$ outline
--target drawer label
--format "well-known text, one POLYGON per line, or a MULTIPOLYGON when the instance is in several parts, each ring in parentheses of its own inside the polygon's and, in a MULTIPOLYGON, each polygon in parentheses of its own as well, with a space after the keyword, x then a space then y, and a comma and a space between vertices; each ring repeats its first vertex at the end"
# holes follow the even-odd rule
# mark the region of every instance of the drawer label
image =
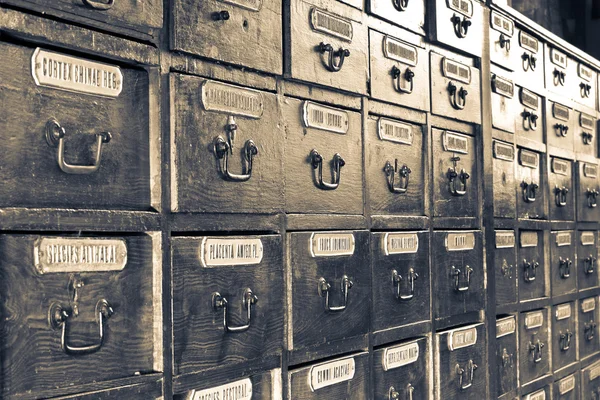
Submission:
POLYGON ((595 380, 599 375, 600 377, 600 363, 596 363, 590 368, 589 373, 589 379, 590 381, 595 380))
POLYGON ((201 100, 203 108, 207 111, 214 111, 243 116, 258 119, 262 116, 264 107, 263 96, 261 92, 232 85, 214 81, 207 80, 201 84, 201 100))
POLYGON ((501 77, 497 75, 493 75, 492 80, 492 90, 496 93, 508 98, 512 98, 514 94, 514 85, 512 81, 508 79, 501 77))
POLYGON ((315 8, 311 9, 310 19, 311 25, 313 30, 331 35, 332 36, 351 42, 353 37, 353 27, 351 22, 337 15, 315 8))
POLYGON ((567 67, 567 55, 553 48, 551 48, 550 51, 550 56, 552 63, 564 69, 568 68, 567 67))
POLYGON ((242 400, 248 400, 252 399, 252 382, 250 378, 245 378, 247 379, 240 380, 223 385, 202 390, 196 390, 192 391, 191 395, 186 398, 190 400, 225 400, 229 399, 242 400))
POLYGON ((509 161, 514 161, 515 155, 515 150, 513 146, 502 142, 494 141, 493 144, 493 154, 494 158, 509 161))
POLYGON ((541 390, 535 392, 527 395, 527 396, 524 397, 524 400, 546 400, 546 394, 545 389, 541 389, 541 390))
POLYGON ((520 101, 523 105, 533 109, 536 110, 538 109, 539 101, 539 96, 534 93, 526 89, 522 88, 520 90, 520 101))
POLYGON ((570 246, 572 242, 571 233, 572 232, 559 232, 561 233, 556 233, 556 237, 555 239, 557 247, 570 246))
POLYGON ((581 112, 579 122, 581 127, 583 128, 592 129, 594 128, 595 122, 594 118, 586 114, 582 113, 581 112))
POLYGON ((385 255, 398 254, 417 253, 419 245, 419 241, 417 233, 386 233, 384 239, 384 251, 385 255))
POLYGON ((570 162, 556 158, 553 157, 551 163, 551 168, 553 173, 560 175, 569 175, 569 166, 570 162))
POLYGON ((305 127, 319 129, 336 133, 343 134, 347 133, 349 126, 348 112, 342 110, 314 103, 306 100, 303 105, 303 119, 305 127))
POLYGON ((471 70, 469 66, 460 63, 450 59, 444 57, 442 61, 442 69, 443 75, 447 78, 454 79, 463 83, 470 84, 471 80, 471 70))
POLYGON ((537 153, 526 150, 522 148, 519 152, 519 162, 522 166, 534 169, 537 169, 539 164, 539 158, 537 153))
POLYGON ((552 106, 553 114, 554 118, 564 121, 568 121, 569 119, 570 109, 564 106, 557 103, 553 103, 553 108, 552 106))
POLYGON ((511 334, 515 333, 516 327, 516 320, 514 316, 510 316, 512 317, 505 318, 497 321, 496 326, 496 339, 511 334))
POLYGON ((525 329, 533 329, 541 327, 543 324, 544 316, 542 311, 528 313, 526 313, 525 324, 525 329))
POLYGON ((514 22, 501 14, 500 14, 495 11, 491 11, 491 24, 492 28, 507 35, 507 36, 512 37, 514 33, 514 22))
POLYGON ((584 65, 580 63, 579 65, 578 63, 578 74, 580 78, 588 82, 591 82, 593 78, 593 73, 591 69, 584 65))
POLYGON ((345 256, 354 254, 355 248, 355 239, 353 233, 312 233, 310 240, 310 252, 313 257, 345 256))
POLYGON ((595 244, 595 232, 582 232, 580 237, 581 245, 584 246, 590 246, 595 244))
POLYGON ((592 164, 584 163, 583 166, 583 173, 585 177, 592 178, 597 178, 597 166, 596 164, 592 164))
POLYGON ((447 0, 447 7, 466 16, 471 17, 472 17, 473 13, 473 7, 472 0, 447 0))
POLYGON ((263 247, 261 239, 257 238, 214 238, 204 237, 200 249, 200 259, 203 267, 207 268, 211 267, 259 264, 262 260, 263 256, 263 247))
POLYGON ((468 154, 469 151, 468 146, 468 140, 467 136, 462 135, 454 133, 450 133, 449 131, 444 131, 442 137, 442 141, 443 149, 446 151, 455 153, 468 154))
POLYGON ((126 241, 121 239, 53 237, 42 237, 34 242, 34 264, 39 273, 101 272, 108 271, 118 271, 123 270, 127 262, 127 250, 126 241))
POLYGON ((559 391, 560 395, 563 395, 567 393, 572 391, 575 387, 575 377, 576 376, 572 375, 570 376, 565 378, 560 381, 559 382, 559 391))
POLYGON ((468 232, 464 233, 447 233, 445 244, 447 251, 459 251, 470 250, 474 249, 475 243, 475 236, 473 232, 468 232))
POLYGON ((538 245, 538 233, 535 231, 523 231, 521 232, 520 233, 520 247, 522 248, 533 247, 537 247, 538 245))
POLYGON ((412 145, 414 135, 413 134, 413 130, 411 125, 388 119, 384 118, 378 118, 378 132, 380 140, 385 140, 393 142, 405 144, 412 145))
POLYGON ((31 73, 37 86, 49 87, 74 92, 97 95, 107 97, 118 97, 123 87, 123 76, 120 67, 70 56, 37 48, 34 52, 31 59, 31 73))
POLYGON ((353 357, 318 365, 311 367, 310 374, 310 385, 313 392, 319 389, 339 383, 353 379, 355 372, 355 361, 353 357))
POLYGON ((409 344, 394 347, 386 348, 383 355, 383 369, 386 371, 410 364, 416 362, 419 357, 419 342, 414 342, 409 344))
POLYGON ((448 342, 448 349, 451 351, 462 348, 468 347, 476 344, 477 340, 477 328, 475 327, 466 329, 453 331, 449 333, 448 342))
POLYGON ((402 42, 396 39, 386 35, 383 40, 383 52, 385 57, 412 66, 416 66, 418 63, 418 55, 416 47, 402 42))
POLYGON ((515 248, 515 235, 514 231, 495 231, 495 244, 496 248, 515 248))
POLYGON ((593 296, 592 298, 588 298, 582 301, 581 304, 581 310, 584 314, 585 313, 595 310, 596 306, 595 298, 593 296))
POLYGON ((520 31, 519 38, 519 43, 521 47, 533 53, 537 53, 539 48, 539 43, 538 39, 531 35, 523 31, 520 31))
POLYGON ((569 304, 565 304, 557 306, 555 315, 557 320, 569 319, 571 316, 571 305, 569 304))

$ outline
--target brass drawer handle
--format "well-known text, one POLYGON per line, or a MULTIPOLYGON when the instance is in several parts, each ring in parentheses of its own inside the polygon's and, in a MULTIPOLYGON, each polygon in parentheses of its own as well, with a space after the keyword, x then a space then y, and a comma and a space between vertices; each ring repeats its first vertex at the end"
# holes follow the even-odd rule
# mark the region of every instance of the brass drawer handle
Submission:
POLYGON ((474 379, 474 371, 479 367, 470 359, 467 364, 466 370, 457 363, 455 367, 455 371, 459 378, 459 384, 460 390, 464 390, 468 389, 472 386, 474 379), (466 379, 464 378, 466 374, 466 379))
POLYGON ((396 269, 392 270, 392 280, 395 290, 395 294, 397 299, 407 301, 412 300, 414 296, 415 288, 415 282, 419 276, 411 266, 408 272, 406 280, 407 280, 407 285, 409 289, 409 294, 402 294, 401 287, 401 282, 405 279, 398 272, 396 269))
POLYGON ((558 124, 558 123, 554 125, 555 131, 557 136, 566 137, 568 133, 569 128, 567 125, 563 124, 558 124))
POLYGON ((584 326, 584 334, 586 341, 591 341, 594 339, 597 326, 598 325, 592 319, 589 323, 585 323, 584 326))
POLYGON ((532 70, 530 71, 535 71, 536 67, 537 58, 533 55, 526 52, 525 51, 521 57, 523 61, 522 62, 522 66, 524 70, 525 71, 532 70))
POLYGON ((238 127, 233 116, 229 116, 225 128, 228 134, 227 140, 220 135, 214 138, 213 150, 218 162, 218 168, 221 175, 224 180, 238 182, 244 182, 249 180, 252 176, 253 162, 254 156, 258 155, 258 149, 253 140, 247 140, 244 146, 242 164, 246 171, 239 174, 234 174, 229 169, 229 157, 233 152, 235 137, 238 127))
POLYGON ((511 41, 509 37, 508 37, 503 33, 501 33, 499 40, 500 47, 504 49, 508 53, 510 53, 511 45, 511 41))
POLYGON ((451 20, 454 26, 454 31, 458 38, 464 38, 468 35, 468 30, 472 23, 466 16, 459 16, 454 14, 451 20))
POLYGON ((566 73, 555 68, 553 72, 554 78, 554 85, 557 86, 564 86, 565 83, 566 73))
POLYGON ((538 184, 534 182, 528 183, 524 181, 521 184, 522 188, 522 192, 524 201, 527 203, 532 203, 536 201, 536 193, 539 186, 538 184))
POLYGON ((526 110, 522 113, 523 119, 523 125, 524 129, 529 131, 533 131, 537 130, 537 125, 538 115, 532 112, 526 110))
POLYGON ((536 364, 541 362, 543 358, 543 352, 542 350, 545 346, 545 344, 543 343, 538 339, 536 343, 535 344, 530 341, 528 345, 530 354, 531 354, 531 361, 536 364))
POLYGON ((453 82, 449 82, 447 89, 450 95, 450 101, 453 107, 458 110, 463 110, 466 105, 466 96, 468 95, 468 91, 462 87, 459 90, 453 82))
POLYGON ((401 11, 399 12, 405 11, 408 6, 409 0, 392 0, 393 5, 397 11, 401 11))
POLYGON ((511 264, 509 265, 506 259, 503 259, 502 265, 501 268, 501 272, 503 276, 508 278, 511 279, 512 277, 512 273, 514 266, 511 264))
POLYGON ((347 275, 344 275, 341 280, 341 289, 343 296, 343 304, 339 306, 330 306, 330 296, 331 286, 325 278, 321 277, 318 282, 318 292, 320 297, 325 297, 324 307, 326 311, 335 312, 345 311, 348 303, 348 295, 349 289, 353 288, 353 283, 347 275))
POLYGON ((109 143, 112 137, 111 132, 103 132, 96 134, 96 150, 95 159, 92 165, 76 165, 68 164, 64 158, 65 144, 64 138, 66 133, 65 130, 56 119, 50 119, 46 124, 46 141, 50 147, 57 147, 57 161, 60 168, 63 172, 70 174, 90 174, 95 172, 100 168, 103 144, 109 143))
POLYGON ((402 70, 395 66, 393 66, 391 72, 392 77, 394 80, 394 87, 396 91, 400 93, 411 94, 413 91, 414 85, 414 81, 415 73, 410 68, 406 68, 403 74, 402 70), (408 87, 404 87, 401 83, 402 78, 409 83, 408 87))
POLYGON ((408 188, 409 182, 409 177, 412 171, 407 165, 403 165, 402 167, 398 168, 398 159, 395 159, 395 163, 394 167, 388 160, 384 167, 384 171, 387 177, 387 181, 389 190, 393 193, 402 194, 406 193, 408 188), (396 176, 398 176, 398 186, 396 186, 396 176))
POLYGON ((466 285, 461 286, 461 276, 462 274, 460 269, 453 266, 451 268, 451 277, 454 282, 454 288, 456 292, 465 292, 469 290, 470 284, 471 276, 474 271, 468 264, 465 268, 464 276, 466 281, 466 285))
POLYGON ((315 176, 315 185, 319 188, 323 190, 334 190, 338 188, 340 183, 341 177, 341 168, 345 166, 345 162, 341 155, 338 153, 335 154, 332 160, 333 170, 333 183, 328 183, 323 181, 323 159, 316 149, 312 149, 310 153, 310 158, 313 170, 318 170, 317 176, 315 176))
POLYGON ((593 134, 588 132, 583 132, 582 135, 582 140, 584 145, 589 145, 592 143, 593 139, 593 134))
POLYGON ((514 365, 514 354, 509 354, 506 348, 503 348, 502 359, 502 367, 506 369, 507 368, 512 368, 514 365))
POLYGON ((594 265, 596 261, 596 259, 591 253, 590 256, 586 258, 582 261, 584 261, 585 269, 584 267, 585 274, 590 275, 594 273, 595 271, 595 267, 594 265))
POLYGON ((555 194, 555 202, 558 208, 559 207, 565 207, 567 204, 567 197, 569 190, 569 189, 565 187, 559 188, 557 185, 554 190, 555 194))
POLYGON ((350 56, 350 49, 345 49, 340 47, 338 50, 334 50, 332 46, 323 42, 321 42, 317 47, 317 51, 322 54, 328 53, 328 59, 325 65, 328 70, 332 72, 336 72, 340 71, 343 65, 345 59, 350 56), (335 61, 337 58, 339 61, 335 61))
POLYGON ((562 279, 566 279, 570 277, 570 272, 572 264, 572 261, 568 258, 564 259, 561 257, 559 257, 559 265, 560 275, 562 279))
POLYGON ((582 98, 589 98, 591 91, 592 86, 590 84, 583 82, 581 82, 580 85, 580 94, 582 98))
POLYGON ((103 11, 108 10, 113 7, 114 3, 114 0, 98 1, 100 0, 82 0, 83 4, 93 9, 103 11))
POLYGON ((588 207, 591 208, 596 208, 597 206, 597 197, 600 193, 597 189, 593 189, 587 188, 586 192, 588 203, 588 207))
POLYGON ((449 187, 450 193, 454 196, 462 196, 466 195, 467 191, 467 181, 470 177, 470 174, 463 169, 459 172, 457 172, 457 162, 460 161, 460 157, 455 156, 450 159, 453 163, 453 167, 449 168, 447 175, 449 182, 449 187))
POLYGON ((223 310, 223 323, 224 331, 234 333, 247 331, 251 324, 252 310, 252 306, 258 302, 258 298, 250 288, 245 288, 244 295, 242 301, 242 306, 246 308, 246 324, 238 326, 230 326, 228 322, 228 300, 218 292, 214 292, 212 295, 212 304, 214 311, 223 310))
POLYGON ((565 333, 562 333, 562 331, 559 331, 559 335, 560 337, 559 342, 559 346, 561 351, 567 351, 570 349, 571 339, 573 335, 571 331, 567 329, 565 333))
POLYGON ((73 346, 68 343, 68 335, 70 322, 73 317, 77 317, 77 313, 72 309, 65 307, 58 303, 53 303, 49 310, 49 318, 50 326, 54 329, 61 328, 61 349, 67 354, 74 355, 78 355, 94 353, 100 350, 103 345, 105 336, 105 322, 111 317, 114 312, 109 302, 104 299, 102 299, 97 302, 95 311, 97 318, 99 333, 99 339, 97 343, 85 346, 73 346))
POLYGON ((535 261, 529 262, 525 259, 523 260, 524 272, 524 280, 529 283, 535 281, 536 277, 536 271, 539 266, 539 262, 535 261))
MULTIPOLYGON (((391 386, 388 391, 388 400, 400 400, 400 392, 397 391, 394 387, 395 386, 391 386)), ((403 399, 409 400, 413 400, 413 393, 415 389, 413 385, 409 383, 406 387, 405 390, 406 395, 403 399)))

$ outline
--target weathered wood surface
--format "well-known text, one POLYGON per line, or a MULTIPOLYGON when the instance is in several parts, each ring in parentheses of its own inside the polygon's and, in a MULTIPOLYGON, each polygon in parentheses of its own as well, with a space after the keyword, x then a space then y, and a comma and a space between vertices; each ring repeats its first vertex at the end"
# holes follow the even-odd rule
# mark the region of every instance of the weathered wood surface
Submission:
MULTIPOLYGON (((538 246, 532 247, 523 247, 520 242, 520 237, 517 238, 517 244, 518 252, 516 270, 518 278, 518 282, 519 300, 521 301, 534 299, 549 296, 550 292, 550 286, 546 284, 549 276, 549 263, 545 260, 544 243, 544 235, 543 231, 532 231, 537 233, 538 246), (529 281, 525 280, 525 262, 532 263, 536 262, 540 264, 535 271, 535 280, 529 281)), ((523 235, 524 231, 527 236, 529 231, 520 230, 518 235, 523 235)))
MULTIPOLYGON (((519 320, 519 373, 521 385, 526 384, 550 372, 550 358, 552 353, 552 349, 555 344, 550 341, 550 321, 548 317, 548 308, 527 313, 521 313, 519 320), (542 310, 544 316, 542 327, 526 329, 525 324, 527 316, 542 310), (538 340, 543 344, 541 361, 535 363, 531 352, 529 348, 529 343, 536 345, 538 340)), ((536 355, 538 354, 536 349, 536 355)))
POLYGON ((552 369, 555 372, 571 364, 577 360, 577 354, 578 342, 580 337, 577 333, 577 319, 575 302, 552 306, 552 312, 552 369), (571 309, 571 316, 568 318, 558 320, 556 312, 557 312, 557 307, 569 305, 571 309), (572 334, 571 341, 569 348, 565 350, 561 349, 561 344, 566 348, 566 344, 561 341, 561 334, 567 334, 568 331, 572 334))
POLYGON ((577 291, 577 265, 575 257, 577 249, 576 243, 577 239, 575 232, 571 231, 552 231, 550 237, 550 261, 549 266, 551 274, 552 284, 552 297, 570 293, 577 291), (561 260, 570 260, 571 264, 569 277, 562 278, 561 274, 561 269, 564 273, 565 267, 561 268, 560 261, 561 260), (557 246, 557 235, 565 235, 570 234, 571 245, 557 246))
MULTIPOLYGON (((493 267, 496 292, 496 305, 507 304, 515 304, 518 300, 517 287, 517 283, 522 275, 522 272, 516 256, 517 250, 517 236, 515 236, 515 245, 512 247, 499 247, 498 235, 511 234, 515 235, 515 231, 512 230, 508 231, 496 231, 497 239, 493 250, 494 263, 493 267)), ((492 272, 488 268, 488 273, 492 272)))

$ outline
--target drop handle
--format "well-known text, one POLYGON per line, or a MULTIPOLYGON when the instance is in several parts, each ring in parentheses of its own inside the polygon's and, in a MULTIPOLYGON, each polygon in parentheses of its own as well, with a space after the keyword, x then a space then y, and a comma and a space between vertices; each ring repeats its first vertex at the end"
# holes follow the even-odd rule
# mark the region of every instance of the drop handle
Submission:
POLYGON ((524 52, 522 56, 521 55, 522 61, 522 66, 524 70, 525 71, 532 70, 530 71, 535 71, 536 67, 537 59, 534 55, 524 52))
POLYGON ((408 6, 409 0, 392 0, 393 5, 396 10, 401 12, 405 11, 408 6))
POLYGON ((460 157, 455 156, 451 158, 454 167, 449 168, 447 173, 447 177, 449 181, 449 190, 452 196, 456 196, 458 197, 465 196, 467 192, 467 181, 470 177, 470 174, 463 169, 459 172, 457 170, 457 164, 459 160, 460 162, 460 157))
POLYGON ((559 188, 557 185, 554 190, 555 194, 555 203, 557 207, 564 207, 567 205, 567 201, 569 189, 566 187, 559 188))
POLYGON ((584 271, 586 275, 590 275, 594 273, 595 271, 595 264, 597 260, 591 253, 590 256, 584 259, 584 263, 585 267, 584 266, 584 271))
POLYGON ((388 187, 391 193, 402 194, 406 193, 408 189, 409 182, 409 178, 412 171, 407 165, 402 165, 402 167, 398 168, 398 159, 395 159, 394 167, 388 160, 383 169, 386 175, 388 187))
POLYGON ((406 278, 399 274, 397 270, 392 270, 392 282, 393 282, 396 299, 407 301, 412 300, 414 296, 415 290, 415 281, 418 279, 419 275, 415 272, 413 268, 409 268, 409 270, 406 278), (403 281, 407 281, 406 285, 408 288, 408 294, 402 294, 401 286, 403 281))
POLYGON ((568 133, 569 128, 567 125, 560 123, 558 123, 554 125, 555 132, 557 136, 562 137, 566 137, 568 133))
POLYGON ((521 183, 523 198, 526 203, 532 203, 536 201, 536 199, 537 189, 540 188, 538 184, 534 182, 528 183, 524 181, 521 183))
POLYGON ((539 117, 538 115, 530 111, 525 110, 522 114, 523 118, 523 126, 525 130, 529 131, 533 131, 537 130, 537 121, 539 117))
POLYGON ((466 368, 462 368, 458 362, 455 366, 455 372, 459 378, 459 386, 460 390, 466 390, 470 388, 473 384, 474 380, 474 372, 479 367, 470 359, 467 364, 466 368))
POLYGON ((600 193, 597 189, 593 189, 587 188, 586 191, 587 200, 587 204, 589 208, 596 208, 597 206, 597 197, 600 193))
POLYGON ((541 362, 543 358, 543 348, 545 347, 544 343, 543 343, 538 339, 536 343, 534 343, 530 341, 528 345, 530 356, 531 354, 531 361, 536 364, 541 362))
POLYGON ((394 81, 394 87, 396 91, 400 93, 409 94, 413 92, 414 86, 414 81, 415 73, 412 69, 408 68, 402 73, 402 70, 395 66, 393 66, 391 72, 392 77, 394 81), (409 82, 407 86, 402 84, 402 78, 405 82, 409 82))
POLYGON ((310 153, 310 160, 313 170, 317 171, 315 178, 315 184, 319 189, 326 190, 334 190, 338 188, 341 180, 341 168, 345 165, 345 161, 339 153, 334 154, 332 161, 332 169, 333 179, 331 183, 324 182, 323 177, 323 158, 316 149, 312 149, 310 153))
POLYGON ((258 302, 258 298, 249 287, 244 292, 242 300, 242 305, 246 311, 246 322, 244 325, 236 326, 230 326, 228 319, 228 309, 229 303, 226 297, 222 296, 219 292, 214 292, 212 295, 212 306, 215 313, 222 309, 222 317, 224 332, 229 332, 234 333, 243 332, 249 329, 251 324, 253 306, 258 302))
POLYGON ((447 89, 449 93, 451 105, 458 110, 464 110, 466 106, 466 96, 468 95, 468 91, 461 86, 460 89, 452 82, 449 82, 447 89))
POLYGON ((586 341, 591 341, 594 339, 597 326, 597 325, 593 319, 589 323, 585 323, 584 326, 584 334, 586 341))
POLYGON ((254 157, 258 155, 258 148, 253 140, 247 140, 243 148, 242 161, 242 173, 238 174, 231 172, 229 164, 229 157, 233 154, 233 150, 238 127, 233 116, 229 116, 225 128, 227 135, 227 139, 220 135, 215 138, 213 144, 213 151, 216 157, 218 164, 218 170, 223 180, 234 182, 243 182, 247 181, 252 177, 254 157))
POLYGON ((326 62, 324 61, 325 67, 331 72, 337 72, 341 70, 343 66, 344 62, 346 58, 350 57, 350 50, 341 47, 337 50, 334 50, 333 45, 322 42, 316 47, 317 52, 321 54, 327 53, 328 57, 326 62))
POLYGON ((593 134, 588 132, 582 132, 582 140, 584 145, 591 145, 593 140, 593 134))
POLYGON ((104 1, 94 0, 82 0, 82 3, 87 6, 93 9, 101 11, 105 11, 110 9, 113 7, 115 0, 108 0, 104 1))
POLYGON ((589 97, 591 93, 592 86, 590 84, 583 82, 581 82, 580 85, 580 94, 582 98, 589 98, 589 97))
POLYGON ((559 70, 555 68, 553 72, 554 78, 554 85, 557 86, 564 86, 565 82, 566 74, 564 71, 559 70))
POLYGON ((451 19, 453 24, 455 33, 458 38, 466 38, 467 34, 468 34, 468 30, 472 23, 466 16, 461 16, 454 14, 451 19))
POLYGON ((348 304, 348 296, 349 290, 353 287, 353 283, 347 275, 344 275, 341 280, 341 290, 343 297, 343 301, 342 305, 338 306, 331 306, 330 302, 330 298, 331 286, 325 278, 321 277, 318 282, 318 292, 319 296, 325 298, 324 305, 326 311, 333 312, 340 312, 345 310, 348 304))
POLYGON ((524 272, 524 279, 526 283, 534 282, 536 278, 536 271, 539 266, 539 262, 535 261, 529 262, 525 259, 523 260, 524 272))
POLYGON ((570 348, 571 341, 573 334, 570 330, 566 330, 564 334, 562 331, 559 331, 559 347, 561 351, 568 351, 570 348))
MULTIPOLYGON (((394 386, 391 386, 388 391, 388 400, 402 400, 401 395, 401 393, 397 390, 396 390, 394 386)), ((413 400, 413 394, 415 390, 415 387, 411 384, 409 383, 406 387, 404 391, 405 393, 404 399, 407 400, 413 400)))
POLYGON ((503 33, 501 33, 499 40, 500 47, 504 49, 508 53, 510 53, 511 45, 511 39, 508 37, 503 33))
POLYGON ((471 267, 467 265, 464 269, 464 273, 462 273, 460 269, 453 266, 451 268, 451 276, 453 280, 454 284, 454 290, 457 292, 464 292, 468 291, 470 286, 471 276, 474 271, 471 267), (464 281, 466 281, 466 284, 461 285, 461 276, 464 275, 464 281))
POLYGON ((564 259, 561 257, 559 257, 559 267, 560 275, 562 279, 566 279, 570 277, 570 273, 572 264, 572 262, 569 258, 564 259))
POLYGON ((506 348, 503 348, 503 352, 501 357, 502 359, 502 367, 506 369, 507 368, 512 368, 514 364, 513 359, 514 359, 514 355, 513 354, 509 354, 506 348))

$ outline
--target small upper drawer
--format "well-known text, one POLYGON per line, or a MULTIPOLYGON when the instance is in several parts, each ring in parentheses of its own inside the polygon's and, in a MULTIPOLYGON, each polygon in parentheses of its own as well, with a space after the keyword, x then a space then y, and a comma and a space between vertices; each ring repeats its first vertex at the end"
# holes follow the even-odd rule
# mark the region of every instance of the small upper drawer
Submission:
POLYGON ((198 387, 191 390, 184 394, 174 396, 174 400, 194 400, 215 399, 224 400, 231 399, 248 400, 252 399, 263 400, 281 400, 283 394, 282 391, 281 376, 282 372, 280 367, 272 370, 237 379, 226 378, 222 381, 211 380, 202 382, 198 387))
POLYGON ((549 386, 544 386, 543 388, 524 395, 520 398, 523 400, 551 400, 552 398, 551 391, 551 387, 549 386))
POLYGON ((582 360, 600 351, 600 340, 598 324, 598 296, 584 298, 579 301, 579 318, 578 337, 579 359, 582 360))
POLYGON ((171 74, 172 98, 172 174, 175 178, 172 182, 172 210, 177 212, 274 213, 283 210, 283 141, 276 98, 274 94, 181 74, 171 74))
POLYGON ((370 53, 371 96, 376 99, 400 105, 425 111, 429 111, 430 106, 429 89, 429 67, 428 52, 423 48, 411 43, 406 34, 403 35, 400 29, 393 31, 400 37, 398 38, 369 29, 370 53))
POLYGON ((360 94, 366 94, 367 90, 368 72, 368 37, 367 27, 362 22, 362 15, 360 11, 349 6, 333 0, 301 0, 289 2, 290 11, 289 23, 286 27, 286 40, 289 40, 289 50, 286 54, 285 67, 286 73, 289 77, 315 84, 323 85, 360 94))
POLYGON ((42 398, 50 397, 51 390, 118 379, 155 371, 162 371, 162 315, 160 237, 145 234, 105 237, 85 235, 81 236, 19 235, 9 234, 0 236, 0 246, 3 256, 0 263, 3 319, 0 329, 2 361, 11 367, 3 371, 2 398, 27 397, 34 393, 42 398))
POLYGON ((280 75, 283 71, 282 38, 282 2, 274 0, 204 0, 200 1, 188 0, 173 0, 173 19, 171 49, 177 50, 229 63, 280 75))
POLYGON ((545 86, 544 82, 545 78, 544 67, 544 45, 538 38, 529 32, 517 27, 515 30, 516 44, 512 59, 514 67, 512 68, 515 72, 515 79, 520 85, 524 85, 537 91, 543 90, 545 86))
POLYGON ((544 231, 529 231, 521 230, 519 233, 519 238, 517 260, 517 270, 522 278, 519 278, 518 288, 520 301, 524 301, 544 297, 549 295, 549 287, 546 286, 547 270, 546 263, 544 257, 544 231))
POLYGON ((497 378, 498 397, 503 395, 516 389, 518 385, 517 376, 517 369, 518 365, 517 360, 517 349, 516 317, 513 314, 496 320, 496 362, 499 372, 497 378))
POLYGON ((480 70, 474 67, 471 59, 462 56, 461 62, 453 58, 447 57, 431 52, 431 79, 432 113, 442 116, 477 124, 481 124, 480 93, 480 70))
POLYGON ((544 189, 546 180, 545 173, 542 173, 542 166, 545 160, 545 155, 523 148, 519 148, 518 153, 515 184, 517 187, 517 212, 519 218, 541 219, 545 219, 547 215, 547 206, 545 203, 544 189))
POLYGON ((594 162, 577 161, 576 164, 576 183, 577 221, 587 221, 596 222, 600 220, 600 207, 597 207, 600 193, 600 186, 598 180, 598 164, 594 162))
POLYGON ((493 180, 494 194, 493 198, 494 208, 494 216, 498 218, 515 218, 516 214, 516 196, 515 173, 515 166, 516 150, 514 145, 509 143, 493 140, 492 145, 493 163, 493 180))
POLYGON ((575 199, 573 179, 573 161, 552 156, 550 158, 548 171, 549 205, 549 214, 551 220, 575 221, 575 199))
POLYGON ((596 287, 599 285, 598 261, 597 232, 595 231, 579 231, 577 241, 577 264, 578 286, 579 290, 581 290, 596 287))
POLYGON ((490 22, 489 26, 490 38, 490 58, 492 62, 512 71, 515 71, 517 66, 513 61, 515 57, 515 53, 518 53, 518 39, 515 30, 514 20, 495 10, 491 10, 490 15, 490 22))
POLYGON ((567 99, 571 98, 573 91, 569 88, 579 80, 569 72, 574 72, 574 70, 570 64, 575 64, 575 61, 569 57, 565 53, 546 43, 545 48, 545 61, 544 65, 545 69, 545 86, 547 90, 562 96, 567 99))
POLYGON ((573 231, 552 231, 550 241, 550 265, 552 284, 552 296, 556 296, 569 293, 576 291, 576 264, 574 266, 576 250, 576 243, 573 231))
POLYGON ((452 47, 460 51, 468 53, 481 58, 483 47, 483 33, 484 25, 482 4, 475 0, 434 0, 429 3, 433 6, 433 10, 427 10, 433 12, 431 19, 434 28, 430 30, 430 36, 433 41, 440 42, 452 47))
POLYGON ((491 97, 492 117, 492 124, 494 128, 506 131, 511 133, 515 133, 515 114, 517 114, 517 104, 514 99, 515 87, 512 78, 512 74, 506 72, 492 66, 491 85, 492 93, 491 97))
POLYGON ((524 146, 536 148, 540 146, 544 141, 544 122, 542 118, 544 99, 532 91, 518 85, 515 92, 519 93, 515 97, 516 108, 514 110, 514 124, 517 144, 524 146))
POLYGON ((574 110, 562 104, 546 99, 545 105, 546 105, 545 113, 546 119, 546 130, 547 145, 553 147, 563 150, 574 151, 575 137, 575 114, 574 110))
POLYGON ((557 371, 567 366, 576 361, 577 357, 578 338, 577 331, 577 316, 575 307, 575 303, 571 302, 558 305, 552 306, 552 367, 553 371, 557 371))
POLYGON ((427 0, 368 0, 367 5, 370 13, 375 15, 399 26, 421 35, 425 35, 425 9, 427 0))
POLYGON ((550 372, 550 357, 547 355, 552 353, 552 346, 549 340, 549 330, 548 309, 541 309, 539 310, 522 313, 520 319, 519 342, 519 354, 520 378, 521 386, 550 372))
POLYGON ((515 230, 496 230, 495 233, 494 268, 496 291, 496 305, 507 304, 512 304, 516 303, 518 299, 517 290, 517 284, 518 278, 521 274, 517 263, 515 230))
POLYGON ((574 101, 591 109, 596 109, 597 91, 597 83, 598 81, 597 72, 585 64, 576 60, 570 59, 569 72, 573 77, 569 83, 570 97, 574 101))
POLYGON ((582 379, 582 396, 586 399, 590 399, 595 400, 600 394, 600 379, 598 379, 600 376, 600 361, 599 361, 587 367, 582 369, 581 373, 582 379))
POLYGON ((592 115, 581 111, 575 110, 574 136, 574 148, 576 153, 579 154, 597 157, 598 153, 598 144, 596 135, 597 133, 597 119, 592 115))
POLYGON ((554 382, 553 399, 556 400, 580 400, 580 376, 577 372, 573 374, 554 382))

